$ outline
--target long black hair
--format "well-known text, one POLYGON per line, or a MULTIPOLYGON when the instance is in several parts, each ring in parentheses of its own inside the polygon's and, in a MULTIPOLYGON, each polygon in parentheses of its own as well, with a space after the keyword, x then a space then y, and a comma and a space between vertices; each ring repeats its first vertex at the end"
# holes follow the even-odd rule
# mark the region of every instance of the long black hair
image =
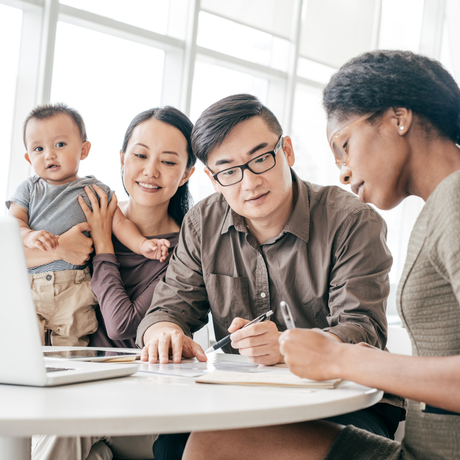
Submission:
MULTIPOLYGON (((173 107, 169 106, 159 108, 153 108, 145 111, 139 114, 133 119, 128 127, 124 137, 121 153, 125 153, 130 139, 135 128, 140 124, 152 118, 156 119, 177 128, 184 136, 187 142, 187 148, 188 158, 186 168, 189 169, 195 165, 196 159, 191 146, 191 134, 193 127, 192 123, 185 114, 173 107)), ((170 200, 168 207, 168 213, 180 227, 185 215, 193 205, 193 199, 189 190, 188 181, 179 188, 170 200)), ((122 170, 122 180, 126 193, 128 193, 124 185, 122 170)))
POLYGON ((438 61, 408 51, 378 50, 360 55, 352 59, 342 66, 338 72, 334 74, 323 92, 323 103, 328 119, 336 118, 340 121, 352 115, 359 115, 371 112, 377 112, 370 120, 371 123, 388 109, 402 107, 412 110, 419 118, 421 126, 428 132, 433 128, 442 136, 460 145, 460 89, 453 78, 438 61))

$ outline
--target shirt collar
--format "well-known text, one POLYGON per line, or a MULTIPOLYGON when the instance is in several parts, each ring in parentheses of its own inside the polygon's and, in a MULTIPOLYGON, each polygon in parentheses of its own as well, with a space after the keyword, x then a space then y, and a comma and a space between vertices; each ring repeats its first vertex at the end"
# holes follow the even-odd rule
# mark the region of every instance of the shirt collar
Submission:
MULTIPOLYGON (((281 234, 288 232, 294 235, 308 243, 309 239, 310 213, 309 195, 307 185, 297 176, 295 172, 291 169, 293 183, 295 205, 292 213, 284 227, 281 234)), ((249 233, 243 217, 235 212, 228 205, 227 212, 223 222, 221 234, 227 233, 232 225, 238 232, 249 233)))

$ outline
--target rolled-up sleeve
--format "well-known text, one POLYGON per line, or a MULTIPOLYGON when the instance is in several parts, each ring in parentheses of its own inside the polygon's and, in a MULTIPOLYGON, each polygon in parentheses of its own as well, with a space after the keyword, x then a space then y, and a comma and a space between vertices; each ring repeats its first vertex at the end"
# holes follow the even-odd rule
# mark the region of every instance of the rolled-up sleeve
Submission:
POLYGON ((189 212, 183 222, 178 244, 173 252, 165 277, 159 282, 155 290, 151 304, 144 318, 138 326, 136 344, 140 347, 144 346, 143 336, 149 327, 159 322, 169 322, 177 324, 189 337, 208 322, 208 313, 210 309, 202 271, 201 254, 201 238, 195 217, 189 212))
POLYGON ((330 277, 329 308, 330 314, 327 318, 329 326, 325 331, 333 333, 344 342, 351 343, 366 342, 381 349, 385 348, 387 335, 386 300, 389 293, 389 279, 388 275, 392 264, 392 256, 386 244, 386 224, 379 214, 370 208, 360 208, 350 214, 337 232, 334 244, 330 277))

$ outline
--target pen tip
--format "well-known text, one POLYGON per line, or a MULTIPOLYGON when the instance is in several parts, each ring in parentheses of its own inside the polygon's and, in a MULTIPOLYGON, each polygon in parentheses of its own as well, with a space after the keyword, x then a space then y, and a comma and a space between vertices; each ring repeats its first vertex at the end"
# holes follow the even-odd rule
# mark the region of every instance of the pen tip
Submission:
POLYGON ((214 349, 212 346, 206 350, 205 353, 206 354, 207 354, 214 351, 214 349))

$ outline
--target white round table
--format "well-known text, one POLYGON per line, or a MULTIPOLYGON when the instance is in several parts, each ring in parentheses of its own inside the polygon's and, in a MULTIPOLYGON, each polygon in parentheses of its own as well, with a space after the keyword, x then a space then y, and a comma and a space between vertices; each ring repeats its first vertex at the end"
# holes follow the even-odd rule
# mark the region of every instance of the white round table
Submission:
MULTIPOLYGON (((137 372, 134 376, 49 388, 41 388, 6 385, 0 385, 0 458, 21 459, 30 458, 30 446, 31 436, 36 434, 81 435, 118 435, 183 432, 251 427, 314 420, 354 411, 373 405, 381 399, 383 392, 350 382, 343 382, 335 390, 316 390, 297 388, 196 384, 193 379, 137 372)), ((239 360, 241 356, 215 355, 218 360, 239 360)))

